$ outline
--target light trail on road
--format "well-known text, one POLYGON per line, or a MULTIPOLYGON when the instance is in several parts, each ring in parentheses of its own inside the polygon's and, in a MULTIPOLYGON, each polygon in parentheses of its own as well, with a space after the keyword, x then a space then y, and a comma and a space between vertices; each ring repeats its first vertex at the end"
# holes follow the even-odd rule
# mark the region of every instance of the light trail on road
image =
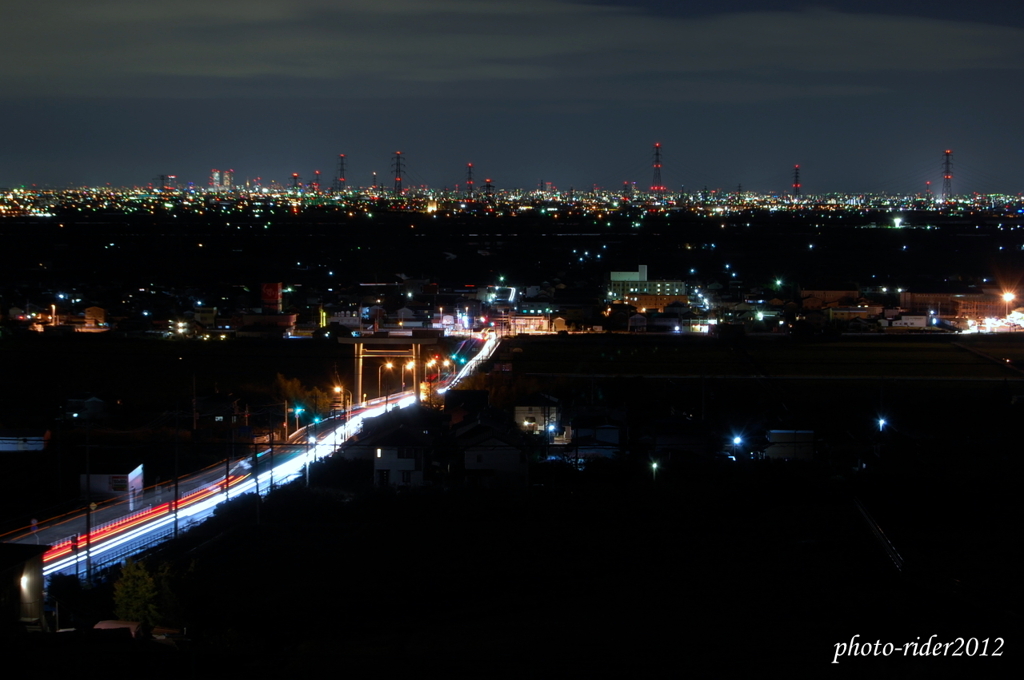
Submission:
MULTIPOLYGON (((382 415, 387 411, 417 403, 415 391, 409 391, 368 401, 333 419, 345 421, 335 425, 325 422, 303 427, 294 434, 291 443, 263 450, 252 457, 243 457, 228 466, 227 478, 217 472, 224 469, 224 462, 179 478, 178 485, 196 487, 174 500, 162 501, 170 485, 147 488, 142 497, 143 508, 99 524, 87 532, 72 530, 85 523, 86 510, 42 522, 35 528, 14 532, 14 536, 4 537, 5 542, 33 544, 47 543, 46 533, 59 536, 43 556, 43 576, 59 573, 79 574, 83 561, 95 569, 168 539, 183 527, 187 528, 209 517, 225 499, 256 492, 265 497, 274 487, 299 479, 310 464, 334 453, 342 444, 361 430, 364 419, 382 415), (254 474, 252 461, 256 460, 254 474)), ((491 357, 500 342, 489 333, 479 350, 437 393, 444 394, 491 357)), ((116 511, 116 506, 108 506, 92 513, 116 511)))
MULTIPOLYGON (((82 562, 92 561, 93 568, 111 562, 110 555, 123 556, 125 547, 137 542, 139 550, 164 540, 174 533, 174 525, 190 526, 210 516, 225 499, 225 488, 232 498, 257 491, 264 497, 274 487, 291 482, 300 477, 308 465, 332 454, 342 443, 361 430, 364 419, 375 417, 395 408, 403 408, 417 401, 412 391, 375 400, 352 409, 346 422, 327 426, 323 423, 304 427, 294 437, 295 441, 274 450, 267 449, 256 454, 257 474, 253 475, 251 457, 245 457, 235 461, 226 481, 221 477, 181 496, 176 509, 174 500, 157 503, 94 527, 88 533, 74 532, 53 543, 43 557, 45 577, 57 573, 78 573, 82 562)), ((84 523, 85 511, 69 517, 63 517, 53 525, 41 524, 42 531, 84 523)), ((40 542, 37 533, 30 530, 6 539, 7 542, 34 544, 40 542)), ((187 485, 197 477, 209 477, 212 471, 223 467, 223 462, 197 473, 184 476, 178 483, 187 485)), ((150 500, 160 498, 167 488, 146 490, 150 500)))

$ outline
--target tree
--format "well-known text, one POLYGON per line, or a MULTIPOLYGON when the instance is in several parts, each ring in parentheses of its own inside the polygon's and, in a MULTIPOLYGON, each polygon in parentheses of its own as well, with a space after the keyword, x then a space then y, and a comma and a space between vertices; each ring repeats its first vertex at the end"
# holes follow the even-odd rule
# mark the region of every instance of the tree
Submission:
POLYGON ((136 562, 129 558, 123 566, 120 579, 114 584, 114 604, 115 614, 119 620, 128 621, 136 621, 151 627, 156 621, 158 614, 156 606, 158 595, 157 589, 153 579, 142 562, 136 562))
POLYGON ((276 390, 278 398, 286 400, 292 405, 300 405, 313 414, 324 414, 330 410, 332 399, 331 395, 318 387, 307 389, 298 379, 285 377, 278 372, 276 380, 276 390))

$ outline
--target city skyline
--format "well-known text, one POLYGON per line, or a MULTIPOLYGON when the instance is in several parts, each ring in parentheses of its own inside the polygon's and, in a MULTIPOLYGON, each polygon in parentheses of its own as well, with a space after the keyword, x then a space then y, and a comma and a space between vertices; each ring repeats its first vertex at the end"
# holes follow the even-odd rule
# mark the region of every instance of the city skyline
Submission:
MULTIPOLYGON (((531 183, 500 186, 489 175, 485 177, 473 162, 447 173, 448 181, 430 182, 408 168, 408 156, 402 152, 402 192, 440 191, 464 193, 471 190, 482 195, 485 183, 495 192, 524 192, 539 191, 562 194, 591 192, 663 195, 667 197, 704 194, 735 195, 857 196, 934 196, 938 202, 945 195, 946 159, 950 159, 950 196, 990 195, 1021 196, 1022 190, 998 190, 991 187, 1006 185, 972 168, 961 170, 951 150, 946 150, 932 166, 919 168, 913 178, 906 177, 875 180, 871 190, 836 189, 815 191, 806 187, 807 169, 798 163, 775 172, 771 182, 753 186, 742 183, 727 186, 696 182, 675 184, 663 181, 655 188, 655 177, 674 176, 674 172, 662 162, 641 169, 637 166, 620 182, 565 185, 543 174, 531 183)), ((46 190, 109 188, 123 190, 163 187, 181 190, 289 190, 295 188, 323 193, 335 193, 339 190, 392 192, 395 184, 394 172, 388 172, 387 162, 376 163, 385 166, 385 171, 353 169, 347 154, 338 154, 344 157, 345 170, 342 174, 337 167, 327 171, 320 169, 305 172, 239 173, 232 168, 226 170, 212 169, 192 175, 173 174, 164 172, 127 184, 65 182, 61 184, 22 182, 0 188, 46 190)), ((392 166, 395 153, 388 157, 392 166)))
POLYGON ((368 187, 373 172, 387 178, 392 154, 400 149, 408 162, 407 185, 452 186, 463 181, 467 162, 498 187, 534 187, 542 180, 579 190, 651 183, 651 145, 663 144, 663 182, 667 188, 786 191, 799 163, 804 192, 917 192, 941 182, 942 152, 954 151, 954 193, 1019 193, 1024 185, 1016 116, 1024 97, 1014 85, 1024 64, 1024 10, 991 3, 903 2, 897 10, 871 0, 827 0, 810 5, 782 0, 739 0, 694 8, 656 0, 574 2, 546 0, 512 3, 476 3, 465 0, 393 0, 368 6, 346 1, 185 3, 154 7, 118 0, 83 5, 58 0, 43 7, 19 7, 8 15, 11 37, 0 50, 16 68, 0 74, 0 122, 8 133, 0 165, 0 186, 142 186, 165 173, 204 183, 212 168, 235 168, 237 180, 259 177, 286 183, 292 174, 333 176, 338 153, 347 155, 350 182, 368 187))

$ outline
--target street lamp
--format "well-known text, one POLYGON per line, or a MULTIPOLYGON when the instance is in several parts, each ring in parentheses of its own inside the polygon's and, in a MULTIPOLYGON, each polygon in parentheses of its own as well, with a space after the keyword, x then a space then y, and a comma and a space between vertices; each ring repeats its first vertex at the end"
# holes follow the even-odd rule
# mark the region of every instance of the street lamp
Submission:
POLYGON ((656 481, 656 476, 658 465, 659 464, 655 461, 656 462, 652 462, 652 469, 653 481, 656 481))
POLYGON ((378 399, 382 394, 381 379, 382 371, 385 367, 389 370, 393 368, 393 364, 391 362, 387 362, 379 367, 378 372, 378 399))
POLYGON ((347 423, 349 416, 349 412, 352 407, 354 399, 352 392, 348 389, 340 386, 334 386, 334 393, 341 395, 341 402, 342 410, 345 416, 345 420, 347 423), (347 395, 347 403, 345 400, 347 395))
POLYGON ((410 373, 412 378, 415 379, 415 372, 414 374, 415 362, 411 360, 402 366, 402 387, 401 392, 404 393, 406 389, 405 374, 407 369, 410 373))
POLYGON ((296 405, 293 410, 295 417, 296 426, 295 427, 295 431, 297 432, 299 428, 299 414, 304 411, 304 408, 296 405))
POLYGON ((1004 301, 1004 307, 1005 309, 1004 318, 1008 318, 1008 307, 1009 303, 1015 299, 1015 295, 1011 292, 1005 292, 1002 297, 1004 301))
POLYGON ((732 441, 733 447, 733 458, 736 459, 736 447, 742 442, 742 438, 738 436, 735 436, 732 441))
POLYGON ((878 422, 879 431, 882 432, 887 422, 884 418, 880 418, 879 417, 878 422))
POLYGON ((436 383, 440 376, 439 367, 437 374, 436 372, 434 381, 430 380, 427 369, 433 370, 438 363, 437 359, 432 359, 424 365, 424 380, 427 384, 428 403, 430 402, 433 390, 432 383, 436 383))

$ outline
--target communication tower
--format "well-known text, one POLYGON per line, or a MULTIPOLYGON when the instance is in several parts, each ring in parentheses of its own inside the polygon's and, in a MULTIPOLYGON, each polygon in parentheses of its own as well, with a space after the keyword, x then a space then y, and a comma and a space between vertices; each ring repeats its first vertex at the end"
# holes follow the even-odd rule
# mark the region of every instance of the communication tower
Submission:
POLYGON ((396 151, 394 157, 392 164, 392 170, 393 168, 395 178, 394 183, 394 190, 397 195, 401 195, 403 189, 402 185, 403 171, 401 151, 396 151))
POLYGON ((952 171, 951 150, 946 150, 944 154, 943 169, 943 177, 942 198, 943 202, 950 202, 953 196, 952 189, 952 171))
POLYGON ((794 176, 793 185, 793 196, 801 196, 800 170, 800 166, 795 164, 793 178, 794 176))
POLYGON ((338 168, 337 175, 333 182, 333 189, 339 192, 344 191, 346 182, 345 177, 346 172, 345 163, 345 154, 339 154, 338 161, 338 168))
POLYGON ((466 186, 467 196, 469 200, 473 200, 474 196, 473 164, 468 162, 467 167, 467 179, 466 186))
POLYGON ((660 143, 654 143, 653 175, 651 193, 657 198, 662 198, 665 192, 665 188, 662 183, 661 171, 662 167, 661 156, 660 143))
POLYGON ((172 182, 172 180, 176 180, 177 176, 172 175, 161 174, 156 179, 159 184, 159 191, 163 192, 168 191, 176 190, 176 181, 172 182))

